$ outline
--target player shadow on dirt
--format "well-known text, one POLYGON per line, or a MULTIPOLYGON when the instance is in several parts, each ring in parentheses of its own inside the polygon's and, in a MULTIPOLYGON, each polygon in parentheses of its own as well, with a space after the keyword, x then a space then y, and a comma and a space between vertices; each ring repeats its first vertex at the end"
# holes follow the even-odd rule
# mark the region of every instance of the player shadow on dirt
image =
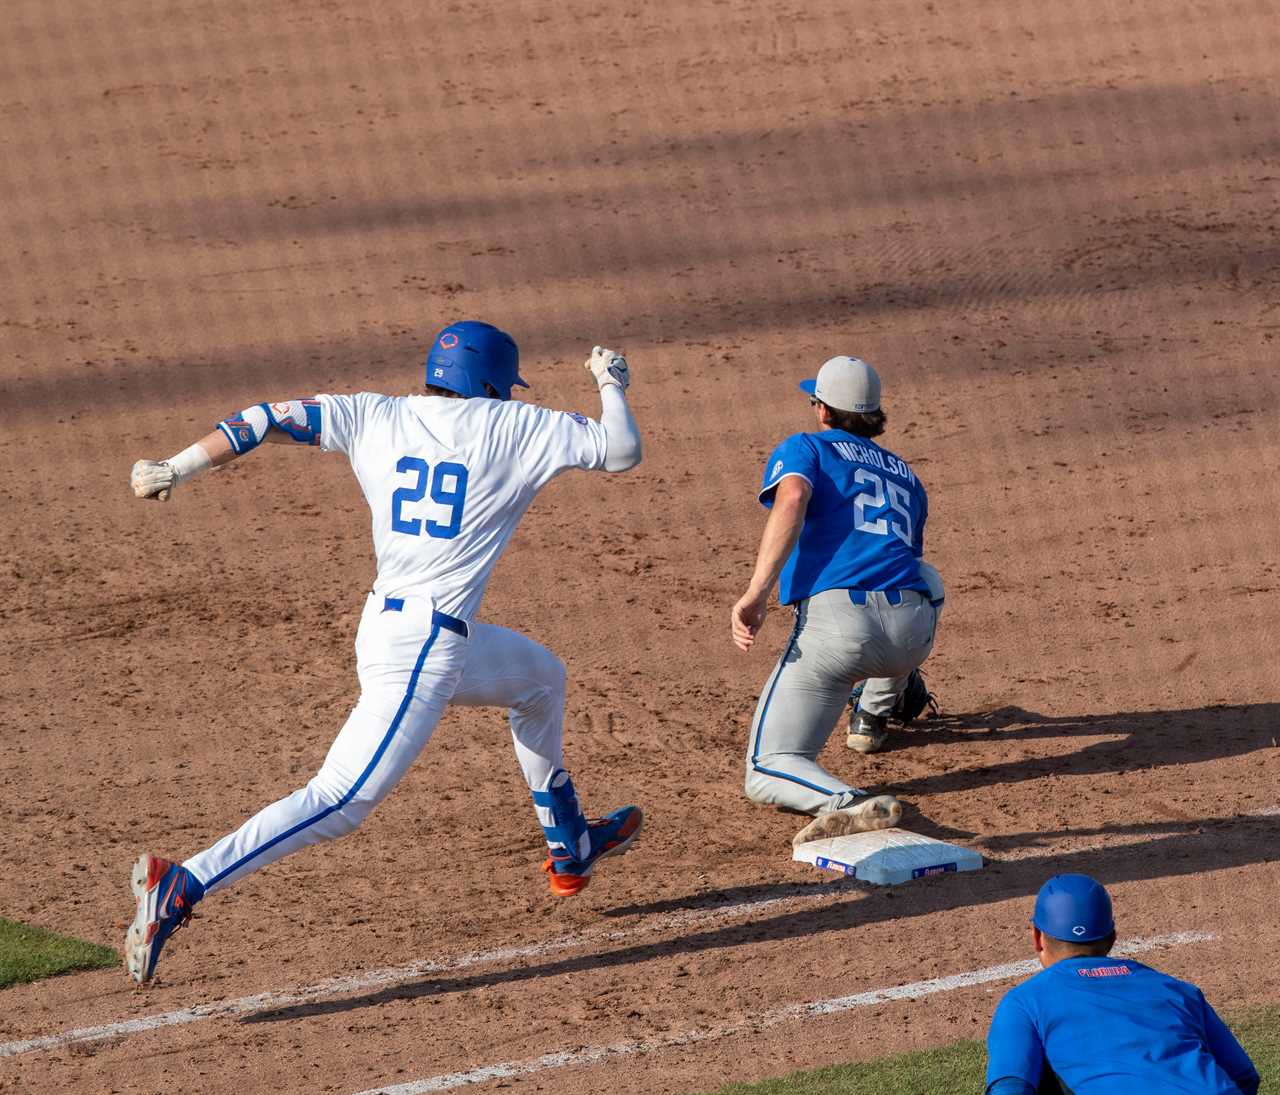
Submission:
POLYGON ((886 775, 884 789, 905 798, 1017 783, 1060 775, 1120 774, 1132 770, 1184 765, 1243 755, 1273 747, 1280 730, 1280 704, 1218 705, 1189 709, 1053 717, 1011 706, 983 713, 941 716, 913 729, 895 732, 889 753, 954 744, 1033 742, 1053 738, 1110 738, 1093 742, 1078 750, 1045 756, 1027 755, 990 764, 959 767, 898 780, 886 775))
MULTIPOLYGON (((1247 817, 1183 823, 1162 821, 1071 832, 1073 836, 1087 834, 1136 838, 1112 847, 1030 855, 1011 861, 993 860, 984 871, 919 880, 906 887, 877 887, 844 879, 806 885, 793 883, 746 886, 629 907, 625 912, 639 916, 676 912, 715 912, 804 896, 833 898, 818 908, 787 908, 761 920, 712 927, 665 939, 508 968, 453 977, 425 975, 421 980, 347 997, 286 1006, 242 1017, 240 1023, 280 1022, 357 1011, 390 1003, 628 966, 747 945, 850 931, 872 923, 910 919, 1006 901, 1022 902, 1006 914, 1021 926, 1029 912, 1035 892, 1047 877, 1057 873, 1086 872, 1107 884, 1185 876, 1274 861, 1280 818, 1247 817)), ((1043 834, 1023 834, 1029 843, 1043 834)), ((1013 848, 1020 837, 1006 837, 1013 848)))

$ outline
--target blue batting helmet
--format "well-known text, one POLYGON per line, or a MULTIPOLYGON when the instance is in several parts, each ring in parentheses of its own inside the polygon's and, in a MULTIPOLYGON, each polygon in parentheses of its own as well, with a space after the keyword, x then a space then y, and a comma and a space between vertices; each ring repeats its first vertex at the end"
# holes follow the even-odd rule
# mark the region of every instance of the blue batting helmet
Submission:
POLYGON ((468 320, 454 323, 444 328, 436 337, 425 363, 425 383, 457 393, 465 397, 489 397, 504 400, 510 399, 512 385, 529 386, 518 374, 518 349, 512 337, 488 323, 468 320))
POLYGON ((1079 874, 1064 874, 1052 877, 1041 888, 1037 896, 1032 924, 1043 933, 1059 940, 1084 943, 1103 939, 1115 931, 1111 900, 1105 888, 1091 877, 1079 874))

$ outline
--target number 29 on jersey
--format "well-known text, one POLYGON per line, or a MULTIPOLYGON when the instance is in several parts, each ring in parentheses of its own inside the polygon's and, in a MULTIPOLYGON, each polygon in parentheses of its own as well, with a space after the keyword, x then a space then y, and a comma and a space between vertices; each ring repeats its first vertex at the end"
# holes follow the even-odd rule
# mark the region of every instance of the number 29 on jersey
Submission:
POLYGON ((395 471, 409 480, 392 494, 391 523, 394 532, 417 537, 425 531, 428 536, 440 539, 454 539, 461 530, 468 479, 468 470, 464 465, 449 461, 440 462, 432 468, 424 459, 407 456, 398 459, 395 471), (442 521, 425 516, 420 505, 429 492, 432 502, 448 509, 448 520, 442 521))

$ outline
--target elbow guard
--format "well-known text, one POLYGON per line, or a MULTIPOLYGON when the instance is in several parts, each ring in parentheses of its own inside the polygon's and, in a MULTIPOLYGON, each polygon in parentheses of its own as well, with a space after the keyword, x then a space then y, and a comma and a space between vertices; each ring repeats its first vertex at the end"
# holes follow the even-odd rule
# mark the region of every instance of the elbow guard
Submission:
POLYGON ((227 438, 236 454, 243 455, 262 443, 271 428, 276 428, 300 444, 319 445, 321 436, 322 416, 320 402, 313 398, 277 403, 263 403, 252 406, 218 423, 218 428, 227 438))

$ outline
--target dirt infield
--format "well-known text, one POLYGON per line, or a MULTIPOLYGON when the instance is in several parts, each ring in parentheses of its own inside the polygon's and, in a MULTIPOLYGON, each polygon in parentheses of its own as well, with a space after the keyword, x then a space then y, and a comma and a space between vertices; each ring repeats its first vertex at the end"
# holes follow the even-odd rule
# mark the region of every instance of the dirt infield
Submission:
POLYGON ((1280 329, 1280 30, 1265 3, 909 3, 392 3, 62 4, 9 0, 0 58, 0 219, 6 244, 0 303, 1 616, 10 662, 0 700, 0 914, 117 946, 131 909, 127 869, 142 848, 188 856, 312 774, 355 698, 353 631, 373 572, 365 508, 344 460, 302 451, 263 452, 184 489, 168 507, 135 502, 126 485, 135 458, 167 456, 246 403, 330 391, 410 391, 430 333, 454 317, 484 317, 516 333, 537 402, 595 412, 580 360, 595 341, 626 348, 647 457, 626 477, 565 476, 535 504, 494 577, 483 617, 531 633, 570 666, 569 759, 589 809, 639 801, 650 819, 638 846, 575 901, 553 901, 539 870, 540 840, 500 712, 450 712, 413 772, 354 837, 285 860, 211 900, 165 953, 158 986, 134 993, 121 973, 82 974, 0 993, 0 1042, 211 1006, 211 1017, 0 1057, 0 1091, 353 1092, 636 1039, 649 1049, 483 1083, 552 1092, 678 1092, 982 1033, 1000 983, 791 1023, 759 1023, 768 1009, 970 971, 1027 957, 1028 896, 1054 870, 1087 870, 1112 886, 1124 936, 1198 930, 1214 939, 1153 955, 1223 1005, 1280 999, 1273 953, 1280 765, 1277 340, 1280 329), (871 759, 831 746, 833 769, 907 801, 909 826, 981 848, 987 870, 884 891, 831 882, 788 860, 796 818, 749 805, 740 793, 746 725, 787 620, 776 610, 751 657, 730 645, 727 610, 746 582, 762 520, 753 491, 770 447, 811 420, 794 382, 836 351, 867 357, 884 375, 889 447, 910 460, 931 492, 926 552, 948 579, 948 604, 928 671, 946 716, 871 759), (374 984, 368 973, 431 960, 436 966, 374 984), (216 1007, 260 993, 284 994, 233 1014, 216 1007))

